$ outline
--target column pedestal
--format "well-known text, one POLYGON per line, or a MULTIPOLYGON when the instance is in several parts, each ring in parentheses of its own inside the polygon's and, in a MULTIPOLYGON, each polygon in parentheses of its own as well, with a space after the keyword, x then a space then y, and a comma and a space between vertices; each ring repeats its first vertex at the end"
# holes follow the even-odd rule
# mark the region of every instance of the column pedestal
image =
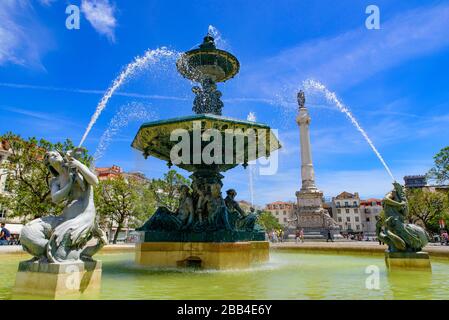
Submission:
POLYGON ((96 261, 80 262, 57 264, 53 263, 43 263, 36 261, 24 261, 20 262, 13 291, 14 298, 21 299, 78 299, 82 297, 96 297, 100 293, 101 285, 102 264, 101 261, 96 261))
POLYGON ((429 254, 426 252, 415 252, 417 253, 409 252, 385 252, 385 260, 387 268, 390 271, 409 269, 414 270, 426 270, 431 271, 431 266, 429 254))

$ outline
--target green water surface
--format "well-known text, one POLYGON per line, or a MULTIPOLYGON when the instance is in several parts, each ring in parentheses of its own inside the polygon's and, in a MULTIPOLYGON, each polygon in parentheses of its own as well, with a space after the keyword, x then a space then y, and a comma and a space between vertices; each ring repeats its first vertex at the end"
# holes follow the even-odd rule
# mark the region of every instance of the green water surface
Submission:
MULTIPOLYGON (((244 270, 210 271, 151 269, 134 265, 134 253, 114 253, 98 255, 96 259, 103 260, 102 290, 99 299, 268 299, 436 299, 449 299, 449 261, 432 260, 432 273, 412 271, 391 274, 386 271, 383 256, 362 256, 307 254, 284 251, 272 251, 270 262, 244 270), (376 289, 376 281, 369 277, 367 270, 379 270, 379 281, 376 289), (366 283, 368 278, 368 289, 366 283)), ((12 290, 19 261, 30 258, 24 255, 15 254, 13 255, 1 255, 0 274, 0 299, 12 299, 12 290)))

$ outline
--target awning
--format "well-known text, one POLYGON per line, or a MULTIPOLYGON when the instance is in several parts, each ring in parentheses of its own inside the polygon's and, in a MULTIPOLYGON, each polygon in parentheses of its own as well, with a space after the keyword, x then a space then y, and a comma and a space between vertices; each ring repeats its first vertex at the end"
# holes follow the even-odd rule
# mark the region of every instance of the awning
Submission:
POLYGON ((11 234, 20 234, 21 230, 22 230, 23 226, 22 224, 5 224, 5 228, 8 229, 11 234))

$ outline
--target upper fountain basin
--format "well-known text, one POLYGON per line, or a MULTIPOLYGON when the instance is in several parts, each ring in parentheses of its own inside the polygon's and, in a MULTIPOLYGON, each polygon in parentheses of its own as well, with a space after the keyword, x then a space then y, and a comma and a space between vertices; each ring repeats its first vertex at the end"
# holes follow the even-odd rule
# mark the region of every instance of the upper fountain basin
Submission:
MULTIPOLYGON (((144 157, 152 156, 168 162, 188 171, 192 172, 206 165, 214 166, 220 172, 226 171, 240 164, 246 164, 263 156, 268 157, 274 151, 281 147, 278 140, 269 126, 261 123, 239 120, 211 114, 200 114, 146 123, 141 126, 131 146, 136 149, 143 152, 144 157), (187 144, 189 154, 186 161, 176 163, 171 155, 174 146, 180 145, 185 137, 190 139, 187 144), (214 140, 214 132, 220 140, 217 161, 209 163, 199 155, 210 154, 211 145, 214 140), (179 136, 183 131, 186 137, 179 136), (199 163, 194 159, 200 159, 199 163), (239 141, 244 141, 241 145, 239 141)), ((175 155, 182 154, 182 152, 176 152, 175 155)))
POLYGON ((196 49, 185 52, 177 61, 177 68, 181 75, 189 79, 197 82, 201 82, 205 79, 210 79, 216 82, 224 82, 234 77, 239 71, 240 65, 236 57, 230 53, 216 48, 214 38, 209 35, 204 38, 203 43, 196 49))

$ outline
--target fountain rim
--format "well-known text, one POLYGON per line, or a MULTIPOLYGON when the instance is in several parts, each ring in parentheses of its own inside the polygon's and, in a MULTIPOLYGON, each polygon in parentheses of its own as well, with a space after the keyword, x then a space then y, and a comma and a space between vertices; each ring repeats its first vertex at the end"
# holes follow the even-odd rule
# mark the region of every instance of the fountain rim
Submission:
POLYGON ((200 81, 199 77, 196 77, 192 72, 188 71, 183 63, 184 60, 188 65, 191 59, 196 56, 205 55, 211 55, 224 58, 226 61, 232 65, 233 69, 229 72, 219 79, 218 79, 213 82, 225 82, 235 77, 239 73, 240 69, 240 63, 234 55, 227 51, 216 48, 211 49, 197 48, 183 53, 176 63, 177 68, 179 73, 185 78, 196 82, 200 81))

